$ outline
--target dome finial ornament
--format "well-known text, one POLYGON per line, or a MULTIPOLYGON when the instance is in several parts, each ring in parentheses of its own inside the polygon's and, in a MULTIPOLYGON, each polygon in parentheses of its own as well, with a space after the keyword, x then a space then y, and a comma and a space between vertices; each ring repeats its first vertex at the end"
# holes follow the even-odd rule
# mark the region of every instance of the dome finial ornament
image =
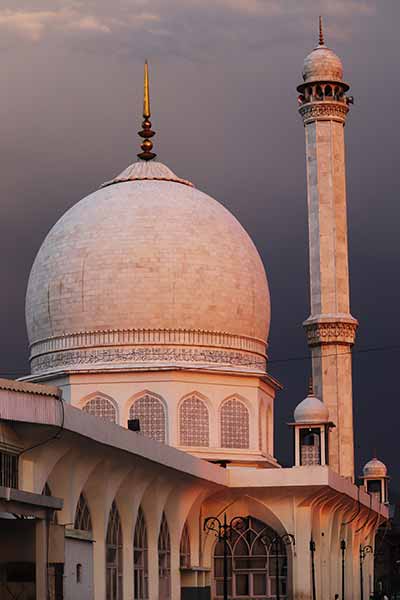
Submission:
POLYGON ((308 396, 312 396, 314 395, 313 382, 313 377, 311 374, 309 378, 308 392, 308 396))
POLYGON ((325 45, 323 29, 323 21, 322 16, 319 16, 319 44, 320 46, 324 46, 325 45))
POLYGON ((142 130, 138 133, 140 137, 145 138, 141 146, 142 152, 137 155, 141 160, 148 161, 155 158, 156 154, 152 152, 153 144, 149 138, 154 137, 155 132, 151 130, 151 122, 149 119, 151 115, 150 108, 149 82, 148 67, 148 63, 146 59, 144 66, 144 90, 143 113, 143 117, 142 130))

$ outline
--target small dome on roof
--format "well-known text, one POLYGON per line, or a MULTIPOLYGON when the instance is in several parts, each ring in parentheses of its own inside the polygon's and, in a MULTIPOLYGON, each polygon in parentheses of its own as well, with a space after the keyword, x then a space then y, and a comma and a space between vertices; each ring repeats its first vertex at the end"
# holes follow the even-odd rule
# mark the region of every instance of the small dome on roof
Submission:
POLYGON ((304 59, 303 76, 304 83, 309 83, 319 81, 343 81, 343 67, 341 59, 329 48, 324 45, 319 45, 304 59))
POLYGON ((294 412, 294 418, 296 423, 324 423, 329 421, 329 411, 326 405, 311 392, 304 400, 297 405, 294 412))
POLYGON ((363 468, 363 476, 370 478, 381 478, 387 476, 387 468, 385 464, 381 461, 374 457, 373 459, 367 462, 363 468))

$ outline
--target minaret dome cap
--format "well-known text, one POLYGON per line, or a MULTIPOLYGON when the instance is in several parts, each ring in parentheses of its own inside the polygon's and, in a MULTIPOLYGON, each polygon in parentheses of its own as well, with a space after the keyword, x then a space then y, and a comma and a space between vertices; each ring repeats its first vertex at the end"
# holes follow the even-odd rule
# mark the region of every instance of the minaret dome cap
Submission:
POLYGON ((341 82, 343 79, 343 67, 341 59, 329 48, 325 46, 318 46, 305 58, 302 76, 305 83, 309 83, 321 81, 341 82))
POLYGON ((322 26, 322 19, 320 16, 319 39, 319 43, 305 59, 302 73, 304 82, 309 83, 321 81, 341 82, 343 79, 343 65, 341 59, 329 48, 325 44, 322 26))

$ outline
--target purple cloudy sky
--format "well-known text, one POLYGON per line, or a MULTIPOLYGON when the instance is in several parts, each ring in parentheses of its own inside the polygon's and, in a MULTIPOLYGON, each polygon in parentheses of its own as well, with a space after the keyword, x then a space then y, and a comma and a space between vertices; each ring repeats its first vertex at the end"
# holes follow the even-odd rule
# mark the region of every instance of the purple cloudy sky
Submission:
POLYGON ((219 200, 237 216, 253 238, 263 258, 269 279, 272 299, 272 326, 270 340, 270 371, 286 386, 276 400, 276 446, 278 458, 285 464, 291 461, 291 437, 285 422, 290 421, 293 408, 305 396, 310 367, 302 322, 308 315, 308 271, 304 134, 296 103, 296 85, 300 82, 303 58, 316 43, 318 14, 324 14, 327 43, 341 55, 355 101, 346 127, 352 312, 361 321, 356 350, 387 348, 354 354, 354 395, 357 473, 376 447, 379 456, 388 464, 395 488, 400 488, 398 442, 393 433, 399 422, 397 365, 400 358, 399 205, 399 36, 400 2, 393 0, 163 0, 0 1, 0 76, 3 83, 0 98, 1 175, 0 180, 0 239, 1 322, 0 375, 14 377, 27 373, 27 346, 24 319, 24 298, 29 269, 45 234, 66 209, 132 162, 139 148, 136 133, 140 123, 143 59, 150 60, 153 122, 157 135, 154 145, 160 159, 180 175, 219 200))

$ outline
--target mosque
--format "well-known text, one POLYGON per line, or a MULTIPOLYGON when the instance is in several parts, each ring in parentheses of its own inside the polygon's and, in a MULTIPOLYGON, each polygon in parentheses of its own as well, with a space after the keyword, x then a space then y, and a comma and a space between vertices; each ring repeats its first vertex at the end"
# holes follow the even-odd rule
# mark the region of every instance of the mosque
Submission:
POLYGON ((227 209, 157 160, 153 151, 147 63, 140 159, 68 210, 49 232, 37 255, 30 274, 26 298, 26 319, 30 348, 31 374, 19 381, 0 380, 0 600, 180 600, 289 600, 368 599, 373 591, 373 555, 375 531, 388 516, 386 466, 375 457, 365 466, 361 485, 355 484, 353 435, 351 351, 358 323, 350 313, 347 234, 344 126, 352 101, 340 58, 325 45, 321 24, 319 43, 306 58, 297 97, 306 139, 311 315, 303 322, 312 358, 312 381, 307 397, 297 405, 290 428, 294 438, 293 467, 283 469, 274 454, 274 399, 281 386, 268 371, 269 289, 263 263, 249 235, 227 209))

